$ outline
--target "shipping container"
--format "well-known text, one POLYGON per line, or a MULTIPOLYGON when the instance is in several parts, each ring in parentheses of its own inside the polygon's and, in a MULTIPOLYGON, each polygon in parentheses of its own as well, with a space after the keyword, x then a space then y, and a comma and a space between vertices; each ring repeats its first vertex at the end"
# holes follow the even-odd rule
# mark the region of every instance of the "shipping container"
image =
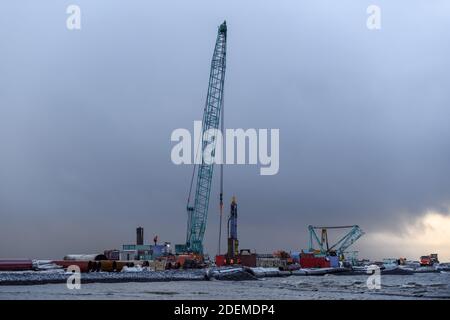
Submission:
POLYGON ((293 263, 299 263, 300 259, 300 252, 291 252, 290 254, 293 260, 293 263))
POLYGON ((300 264, 302 268, 328 268, 332 265, 330 265, 330 261, 327 257, 323 256, 318 256, 313 253, 301 253, 300 258, 300 264))
POLYGON ((337 268, 339 267, 339 257, 335 256, 329 256, 327 257, 330 263, 330 267, 337 268))
POLYGON ((217 255, 215 258, 215 265, 219 267, 227 265, 240 265, 248 267, 256 267, 257 265, 257 259, 256 254, 240 254, 233 258, 229 258, 228 259, 226 255, 217 255))
POLYGON ((113 250, 105 250, 104 252, 105 257, 106 255, 107 260, 120 260, 120 250, 115 249, 113 250))
POLYGON ((286 268, 287 264, 287 260, 272 256, 265 256, 257 255, 256 258, 256 267, 273 268, 286 268))

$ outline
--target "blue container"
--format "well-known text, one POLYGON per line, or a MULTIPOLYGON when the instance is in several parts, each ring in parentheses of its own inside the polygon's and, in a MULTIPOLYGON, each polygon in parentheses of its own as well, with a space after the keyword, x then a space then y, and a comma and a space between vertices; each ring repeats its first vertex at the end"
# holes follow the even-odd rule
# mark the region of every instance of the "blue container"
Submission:
POLYGON ((339 267, 339 258, 336 256, 327 256, 327 259, 328 257, 330 263, 330 267, 334 267, 335 268, 339 267))
POLYGON ((299 263, 300 259, 300 252, 291 252, 290 254, 292 259, 293 259, 294 262, 299 263))

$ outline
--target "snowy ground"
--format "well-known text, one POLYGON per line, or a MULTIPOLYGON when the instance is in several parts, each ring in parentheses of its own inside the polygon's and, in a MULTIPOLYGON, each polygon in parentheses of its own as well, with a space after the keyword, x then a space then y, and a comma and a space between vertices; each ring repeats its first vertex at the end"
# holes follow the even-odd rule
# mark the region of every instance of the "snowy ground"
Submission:
MULTIPOLYGON (((166 271, 122 272, 93 272, 80 274, 82 283, 101 283, 128 282, 148 282, 171 281, 180 281, 184 280, 191 281, 201 281, 205 280, 205 270, 166 270, 166 271)), ((26 285, 49 284, 66 283, 71 274, 62 270, 49 270, 47 271, 0 272, 0 287, 8 285, 26 285)))
POLYGON ((240 300, 247 299, 450 299, 450 274, 436 273, 428 273, 403 276, 393 275, 384 275, 381 279, 382 290, 369 290, 366 285, 367 277, 363 275, 353 276, 332 275, 320 276, 293 276, 278 278, 266 278, 250 281, 188 281, 113 283, 96 283, 82 284, 80 290, 69 290, 64 283, 43 285, 23 286, 0 286, 0 299, 236 299, 240 300))

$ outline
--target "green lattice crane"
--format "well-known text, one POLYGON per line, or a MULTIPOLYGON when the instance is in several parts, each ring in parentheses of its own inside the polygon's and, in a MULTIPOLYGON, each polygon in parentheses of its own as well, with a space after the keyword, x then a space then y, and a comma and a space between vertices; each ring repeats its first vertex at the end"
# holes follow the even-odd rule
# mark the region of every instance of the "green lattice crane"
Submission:
POLYGON ((339 256, 343 255, 346 250, 364 234, 363 230, 357 225, 347 226, 335 226, 323 227, 308 225, 309 235, 309 250, 314 252, 314 243, 318 245, 318 250, 324 254, 328 254, 333 251, 339 256), (350 231, 341 238, 334 244, 330 246, 328 240, 328 236, 327 229, 350 229, 350 231), (321 230, 321 237, 318 236, 315 230, 321 230))
MULTIPOLYGON (((188 218, 187 227, 186 244, 182 245, 176 245, 176 253, 188 253, 203 254, 203 240, 206 227, 211 187, 214 165, 211 161, 205 161, 205 157, 201 156, 201 163, 195 165, 192 177, 187 206, 187 214, 188 218), (193 188, 194 178, 197 169, 197 175, 195 187, 195 196, 192 204, 191 199, 191 193, 193 188)), ((206 103, 204 109, 202 124, 202 129, 201 148, 197 149, 203 154, 207 147, 212 149, 211 155, 215 157, 215 150, 216 142, 214 138, 219 126, 223 104, 224 81, 225 80, 227 29, 226 22, 219 26, 214 52, 212 59, 206 103)))

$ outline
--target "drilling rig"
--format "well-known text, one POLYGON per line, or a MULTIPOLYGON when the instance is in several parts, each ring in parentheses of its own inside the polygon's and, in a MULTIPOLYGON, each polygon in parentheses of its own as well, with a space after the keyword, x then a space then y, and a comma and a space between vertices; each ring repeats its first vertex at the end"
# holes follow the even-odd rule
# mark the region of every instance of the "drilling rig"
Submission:
POLYGON ((219 127, 223 105, 223 98, 226 62, 227 25, 225 21, 219 26, 211 65, 209 83, 202 121, 202 132, 200 144, 198 150, 201 154, 195 156, 202 161, 196 161, 193 170, 187 203, 187 223, 186 242, 175 246, 175 250, 178 255, 186 257, 188 259, 198 261, 203 259, 203 240, 206 227, 213 172, 217 132, 219 127), (206 150, 211 150, 210 155, 212 159, 205 159, 204 154, 206 150), (195 194, 193 200, 191 197, 194 187, 194 179, 196 171, 195 194))
POLYGON ((237 227, 237 205, 236 198, 233 196, 230 208, 230 215, 228 221, 228 248, 227 253, 229 258, 235 258, 238 254, 238 248, 237 227))

